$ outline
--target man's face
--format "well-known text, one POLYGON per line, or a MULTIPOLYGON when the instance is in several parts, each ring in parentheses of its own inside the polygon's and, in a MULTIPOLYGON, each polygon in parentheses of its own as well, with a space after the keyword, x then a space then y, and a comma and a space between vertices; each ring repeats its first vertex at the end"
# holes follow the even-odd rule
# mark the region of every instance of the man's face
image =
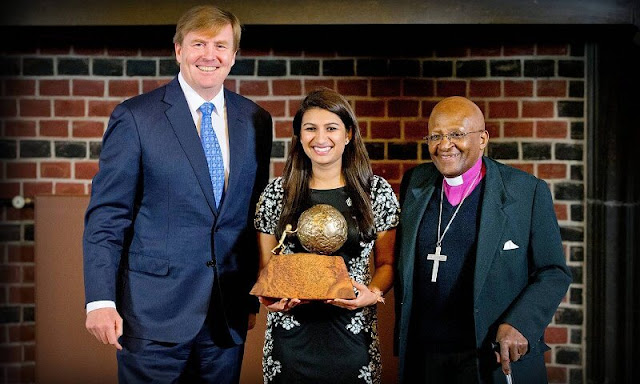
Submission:
POLYGON ((228 24, 215 35, 206 30, 188 32, 181 43, 175 43, 176 60, 180 63, 180 71, 188 84, 201 96, 206 100, 210 100, 219 92, 235 61, 236 52, 234 46, 232 25, 228 24))
POLYGON ((462 98, 447 99, 436 106, 429 119, 428 135, 436 134, 443 135, 455 132, 468 134, 457 139, 451 139, 444 137, 438 142, 429 142, 428 147, 431 158, 438 170, 446 177, 455 177, 461 175, 472 167, 481 156, 488 142, 488 134, 484 129, 483 116, 470 101, 462 98))

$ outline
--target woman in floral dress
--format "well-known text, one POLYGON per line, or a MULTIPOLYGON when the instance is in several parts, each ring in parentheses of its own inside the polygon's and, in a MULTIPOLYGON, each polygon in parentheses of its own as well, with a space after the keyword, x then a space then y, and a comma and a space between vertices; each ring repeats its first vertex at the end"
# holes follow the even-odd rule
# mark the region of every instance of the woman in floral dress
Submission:
MULTIPOLYGON (((357 297, 351 300, 339 299, 307 302, 294 298, 279 299, 260 297, 260 302, 269 309, 263 354, 263 374, 265 383, 379 383, 381 379, 381 366, 377 326, 376 307, 393 283, 395 228, 398 224, 399 206, 392 188, 383 178, 373 175, 366 150, 352 108, 342 96, 329 89, 321 89, 312 92, 305 98, 293 121, 293 137, 283 176, 275 179, 264 189, 256 209, 255 226, 259 233, 261 268, 267 263, 287 224, 291 224, 294 228, 301 213, 315 204, 330 204, 340 211, 348 222, 347 242, 334 254, 344 257, 357 297)), ((289 236, 284 245, 284 253, 306 252, 295 236, 289 236)))

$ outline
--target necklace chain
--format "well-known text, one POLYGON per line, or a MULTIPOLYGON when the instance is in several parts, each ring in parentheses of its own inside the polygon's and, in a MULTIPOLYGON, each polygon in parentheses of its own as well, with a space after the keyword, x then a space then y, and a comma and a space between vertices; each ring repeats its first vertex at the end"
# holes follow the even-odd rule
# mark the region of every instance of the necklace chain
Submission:
POLYGON ((438 229, 438 238, 436 246, 441 248, 442 241, 457 214, 471 189, 479 177, 481 173, 482 169, 480 170, 465 192, 461 201, 456 209, 453 214, 447 225, 441 235, 440 233, 441 227, 443 206, 444 188, 444 178, 441 191, 439 212, 438 229))

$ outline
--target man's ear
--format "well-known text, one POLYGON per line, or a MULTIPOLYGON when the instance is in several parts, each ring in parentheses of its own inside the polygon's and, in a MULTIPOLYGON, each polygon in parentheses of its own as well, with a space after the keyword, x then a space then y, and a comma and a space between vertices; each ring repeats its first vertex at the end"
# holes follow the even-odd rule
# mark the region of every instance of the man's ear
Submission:
POLYGON ((233 67, 231 66, 235 65, 236 57, 238 51, 237 51, 235 52, 234 52, 232 60, 230 67, 233 67))
POLYGON ((489 134, 488 130, 485 129, 484 131, 480 133, 481 143, 480 145, 482 149, 485 149, 488 144, 489 138, 489 134))
POLYGON ((174 48, 176 59, 176 60, 180 65, 181 53, 182 48, 180 43, 174 43, 174 48))

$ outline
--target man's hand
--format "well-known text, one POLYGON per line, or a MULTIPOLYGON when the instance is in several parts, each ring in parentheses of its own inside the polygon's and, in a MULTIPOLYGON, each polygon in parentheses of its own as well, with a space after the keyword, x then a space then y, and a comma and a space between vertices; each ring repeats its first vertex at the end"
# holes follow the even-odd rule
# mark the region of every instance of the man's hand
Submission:
POLYGON ((528 349, 528 341, 518 330, 509 324, 504 323, 499 326, 496 337, 496 342, 499 343, 500 349, 499 353, 495 351, 497 362, 502 364, 502 372, 506 375, 511 373, 510 366, 510 362, 519 360, 521 356, 527 353, 528 349))
POLYGON ((122 346, 119 344, 118 339, 123 333, 123 321, 115 308, 102 308, 90 311, 87 315, 86 324, 86 329, 95 337, 104 344, 110 344, 115 346, 117 350, 122 350, 122 346))

